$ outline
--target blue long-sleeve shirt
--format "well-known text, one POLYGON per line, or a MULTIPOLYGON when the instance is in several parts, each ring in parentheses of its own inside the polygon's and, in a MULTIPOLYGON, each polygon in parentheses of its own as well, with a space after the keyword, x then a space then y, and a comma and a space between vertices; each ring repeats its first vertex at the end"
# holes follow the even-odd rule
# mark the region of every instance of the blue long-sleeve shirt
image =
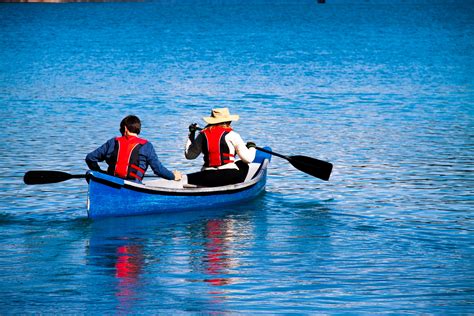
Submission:
MULTIPOLYGON (((146 142, 139 150, 139 162, 138 166, 142 169, 146 171, 147 167, 150 166, 154 173, 159 176, 169 180, 174 180, 174 174, 163 165, 158 158, 153 146, 150 142, 146 142)), ((112 138, 104 144, 92 152, 87 155, 85 160, 89 168, 96 171, 100 170, 99 162, 106 161, 110 166, 110 162, 116 143, 115 138, 112 138)))

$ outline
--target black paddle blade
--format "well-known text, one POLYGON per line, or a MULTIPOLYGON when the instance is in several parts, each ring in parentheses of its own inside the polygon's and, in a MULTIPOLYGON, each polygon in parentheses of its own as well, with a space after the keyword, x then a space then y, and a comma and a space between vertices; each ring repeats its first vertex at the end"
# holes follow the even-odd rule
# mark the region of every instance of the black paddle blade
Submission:
POLYGON ((73 175, 65 172, 57 171, 27 171, 24 176, 24 183, 28 185, 55 183, 65 181, 73 178, 73 175))
POLYGON ((297 169, 301 171, 323 180, 328 181, 332 171, 333 166, 331 163, 313 158, 305 156, 289 156, 288 161, 297 169))

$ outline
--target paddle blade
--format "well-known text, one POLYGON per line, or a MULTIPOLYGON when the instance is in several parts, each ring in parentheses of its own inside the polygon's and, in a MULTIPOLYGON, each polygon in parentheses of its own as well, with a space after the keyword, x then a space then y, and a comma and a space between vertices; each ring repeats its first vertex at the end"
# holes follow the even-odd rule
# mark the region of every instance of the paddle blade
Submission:
POLYGON ((288 156, 288 161, 297 169, 308 174, 323 180, 328 181, 332 171, 333 166, 331 163, 313 158, 305 156, 288 156))
POLYGON ((28 185, 55 183, 65 181, 73 178, 73 175, 65 172, 57 171, 27 171, 24 176, 24 183, 28 185))

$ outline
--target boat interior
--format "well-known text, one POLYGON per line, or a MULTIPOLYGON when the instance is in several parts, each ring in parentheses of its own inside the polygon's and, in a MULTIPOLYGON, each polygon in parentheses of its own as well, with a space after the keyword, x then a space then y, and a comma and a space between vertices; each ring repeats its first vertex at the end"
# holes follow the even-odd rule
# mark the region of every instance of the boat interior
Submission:
MULTIPOLYGON (((241 183, 228 185, 220 187, 202 187, 190 184, 187 183, 187 177, 184 173, 181 181, 167 180, 162 178, 154 179, 149 178, 148 180, 145 176, 142 184, 126 181, 125 182, 130 185, 135 186, 145 187, 148 189, 156 189, 160 190, 165 189, 177 190, 196 189, 207 189, 215 191, 222 189, 226 190, 234 188, 248 185, 252 183, 257 182, 262 173, 266 167, 268 164, 268 160, 261 163, 255 163, 245 164, 248 168, 245 180, 241 183)), ((238 161, 235 163, 238 165, 242 165, 244 162, 238 161)))

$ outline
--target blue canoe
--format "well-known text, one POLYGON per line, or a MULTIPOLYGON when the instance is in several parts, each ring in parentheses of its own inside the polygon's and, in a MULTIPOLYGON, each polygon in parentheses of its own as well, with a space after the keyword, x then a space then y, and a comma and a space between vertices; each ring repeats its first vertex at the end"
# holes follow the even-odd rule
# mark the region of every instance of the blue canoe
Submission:
POLYGON ((87 176, 89 184, 87 203, 87 210, 89 218, 98 218, 176 212, 194 210, 201 210, 235 204, 255 198, 264 190, 267 176, 267 167, 271 159, 269 154, 257 151, 256 159, 249 165, 249 170, 244 182, 237 184, 215 187, 199 187, 183 185, 178 182, 161 179, 146 181, 139 183, 132 182, 101 173, 89 171, 87 176))

